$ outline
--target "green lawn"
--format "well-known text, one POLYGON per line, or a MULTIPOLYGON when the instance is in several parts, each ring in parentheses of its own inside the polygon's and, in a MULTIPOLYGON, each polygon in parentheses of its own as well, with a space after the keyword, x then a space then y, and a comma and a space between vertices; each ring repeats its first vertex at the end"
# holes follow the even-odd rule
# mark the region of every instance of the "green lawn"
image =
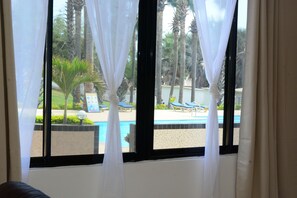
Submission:
MULTIPOLYGON (((64 95, 61 91, 55 90, 53 88, 52 93, 52 109, 59 109, 63 110, 64 108, 64 95)), ((68 110, 73 109, 73 99, 72 95, 69 95, 68 100, 68 110)), ((110 105, 109 102, 105 101, 102 103, 107 106, 109 108, 110 105)), ((42 101, 38 108, 41 109, 43 104, 42 105, 42 101)), ((82 108, 78 107, 74 109, 80 109, 82 108)))
MULTIPOLYGON (((60 91, 56 90, 52 90, 52 109, 64 109, 64 94, 60 91)), ((72 95, 69 95, 68 100, 68 109, 72 109, 73 103, 73 99, 72 95)), ((41 103, 38 108, 42 108, 42 105, 44 104, 41 103)))
MULTIPOLYGON (((64 94, 61 92, 56 90, 52 90, 52 109, 63 109, 65 101, 64 100, 64 94)), ((72 108, 73 104, 73 98, 71 94, 70 94, 68 98, 68 108, 72 108)))

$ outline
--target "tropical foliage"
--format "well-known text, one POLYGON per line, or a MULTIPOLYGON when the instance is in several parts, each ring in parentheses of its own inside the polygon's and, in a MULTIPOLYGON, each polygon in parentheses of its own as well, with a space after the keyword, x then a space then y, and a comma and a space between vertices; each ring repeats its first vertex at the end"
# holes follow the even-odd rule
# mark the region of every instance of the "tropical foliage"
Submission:
MULTIPOLYGON (((166 84, 171 87, 168 99, 175 95, 179 96, 175 99, 183 103, 184 81, 191 81, 191 100, 195 102, 195 88, 209 87, 205 74, 205 70, 197 32, 196 21, 192 0, 157 0, 157 21, 156 44, 156 66, 155 95, 157 104, 162 104, 162 85, 166 84), (173 10, 173 17, 171 23, 171 31, 164 32, 164 18, 163 14, 167 7, 173 10), (173 94, 174 86, 179 86, 179 93, 173 94), (186 21, 190 21, 190 25, 186 21)), ((53 55, 65 58, 72 62, 74 58, 87 60, 92 66, 93 70, 100 74, 101 70, 100 64, 97 56, 94 52, 94 45, 83 0, 66 0, 66 12, 56 16, 54 20, 53 39, 53 55)), ((134 102, 134 93, 136 89, 137 80, 137 51, 138 23, 135 26, 124 78, 118 92, 120 99, 124 99, 128 93, 130 96, 129 102, 134 102)), ((242 77, 244 72, 245 42, 245 30, 238 30, 236 81, 236 88, 242 88, 242 77)), ((85 92, 92 92, 96 91, 99 95, 99 100, 103 103, 103 97, 104 89, 99 89, 94 83, 85 83, 85 92)), ((225 80, 225 75, 223 69, 222 71, 218 85, 221 91, 220 105, 223 102, 223 91, 225 80)), ((74 99, 73 106, 80 98, 81 90, 78 87, 75 91, 70 92, 74 99)), ((169 100, 164 102, 169 104, 169 100)))
MULTIPOLYGON (((161 72, 160 74, 156 73, 156 90, 157 104, 160 104, 162 100, 158 101, 158 95, 162 92, 157 89, 161 89, 158 83, 158 76, 163 76, 161 83, 172 86, 171 87, 168 99, 171 98, 173 94, 174 86, 179 85, 179 97, 177 98, 179 102, 183 102, 183 91, 184 81, 190 78, 192 82, 191 89, 191 100, 195 102, 195 88, 203 88, 209 86, 206 78, 204 64, 201 51, 196 24, 196 19, 193 7, 193 0, 168 0, 166 1, 158 1, 159 3, 158 12, 162 12, 166 9, 166 6, 173 8, 174 12, 171 28, 172 32, 168 32, 162 36, 162 40, 159 39, 158 34, 158 26, 157 29, 157 55, 158 53, 158 44, 162 43, 162 57, 160 58, 156 55, 156 72, 161 72), (184 26, 184 19, 189 16, 192 20, 189 27, 184 26), (159 68, 158 62, 161 62, 161 68, 159 68), (161 5, 166 5, 165 8, 161 5)), ((245 44, 245 30, 239 29, 238 31, 236 75, 236 88, 242 88, 242 79, 244 70, 245 44)), ((218 86, 221 91, 221 95, 219 104, 223 103, 223 92, 225 81, 224 64, 220 77, 218 86)), ((157 26, 163 23, 158 20, 163 20, 162 15, 160 18, 161 13, 157 17, 157 26)))
MULTIPOLYGON (((63 124, 64 117, 63 116, 55 115, 57 116, 52 116, 51 119, 51 123, 54 124, 63 124)), ((69 124, 80 124, 80 121, 77 116, 71 115, 73 116, 67 116, 68 125, 69 124)), ((43 123, 43 116, 36 116, 35 123, 43 123)), ((84 125, 85 124, 88 124, 93 125, 94 123, 94 122, 87 118, 83 120, 84 125)))
POLYGON ((69 61, 69 60, 57 57, 54 57, 52 63, 52 79, 59 87, 64 94, 64 98, 65 102, 64 107, 64 123, 68 122, 67 121, 67 106, 68 98, 72 91, 78 86, 83 83, 90 82, 94 82, 99 83, 103 81, 99 79, 99 75, 95 72, 92 71, 92 66, 87 62, 83 60, 79 60, 78 58, 74 58, 73 61, 69 61))

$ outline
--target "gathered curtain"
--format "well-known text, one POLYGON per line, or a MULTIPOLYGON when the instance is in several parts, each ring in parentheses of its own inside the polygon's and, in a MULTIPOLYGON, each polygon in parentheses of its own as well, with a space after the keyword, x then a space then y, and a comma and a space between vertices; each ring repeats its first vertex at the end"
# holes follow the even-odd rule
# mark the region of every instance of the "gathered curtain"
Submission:
POLYGON ((134 27, 135 26, 139 0, 100 0, 86 0, 87 11, 92 33, 103 74, 107 86, 110 105, 108 120, 103 167, 103 190, 100 194, 105 198, 120 198, 125 196, 124 176, 123 169, 123 163, 121 143, 118 107, 118 101, 117 90, 123 79, 134 27))
POLYGON ((207 198, 219 197, 219 137, 218 139, 219 134, 217 108, 217 103, 220 95, 217 84, 218 82, 224 58, 231 28, 236 2, 236 0, 194 0, 194 6, 199 37, 202 54, 205 65, 206 76, 210 87, 210 96, 209 110, 206 127, 206 140, 204 166, 204 173, 202 197, 207 198))
POLYGON ((41 86, 44 52, 47 22, 48 0, 36 1, 28 1, 12 0, 12 10, 13 32, 13 38, 15 61, 15 66, 17 89, 17 96, 18 118, 20 142, 21 156, 22 180, 26 182, 28 178, 30 159, 30 152, 34 127, 38 98, 41 86))
MULTIPOLYGON (((247 38, 246 62, 245 69, 242 112, 241 117, 240 135, 237 165, 236 192, 236 197, 245 198, 264 198, 293 197, 297 196, 290 193, 279 197, 279 189, 282 185, 279 184, 279 176, 283 176, 278 171, 278 166, 282 164, 286 166, 284 169, 288 169, 290 163, 278 159, 278 149, 282 147, 281 140, 285 139, 288 131, 280 128, 281 119, 276 119, 281 115, 285 118, 292 109, 295 117, 295 109, 288 105, 288 109, 284 108, 288 100, 286 99, 281 103, 277 102, 278 98, 290 98, 292 94, 286 95, 284 90, 289 86, 284 83, 287 80, 282 79, 277 75, 282 72, 286 71, 288 67, 296 68, 296 57, 293 62, 289 62, 287 57, 292 56, 296 56, 295 52, 288 53, 293 44, 296 50, 296 42, 289 41, 283 47, 281 52, 279 42, 280 40, 279 33, 290 32, 291 24, 284 28, 279 28, 280 11, 278 4, 284 1, 274 0, 249 0, 248 5, 247 38), (285 110, 280 109, 279 104, 285 110), (278 61, 282 58, 282 62, 278 61)), ((296 129, 295 123, 291 124, 295 126, 291 134, 296 134, 296 129)), ((289 13, 288 8, 281 11, 289 13)), ((294 139, 297 135, 293 135, 288 137, 294 139)), ((291 151, 285 150, 285 156, 291 151)), ((295 89, 295 84, 290 87, 295 89)), ((286 186, 291 186, 288 182, 286 186)), ((296 185, 291 189, 296 189, 296 185)), ((287 6, 292 7, 289 3, 287 6)), ((296 167, 296 162, 295 165, 290 167, 296 167)))
POLYGON ((0 123, 0 184, 9 181, 21 181, 20 154, 20 149, 18 127, 17 123, 18 121, 17 106, 16 91, 15 70, 12 31, 11 6, 11 1, 0 1, 0 116, 1 114, 0 123))

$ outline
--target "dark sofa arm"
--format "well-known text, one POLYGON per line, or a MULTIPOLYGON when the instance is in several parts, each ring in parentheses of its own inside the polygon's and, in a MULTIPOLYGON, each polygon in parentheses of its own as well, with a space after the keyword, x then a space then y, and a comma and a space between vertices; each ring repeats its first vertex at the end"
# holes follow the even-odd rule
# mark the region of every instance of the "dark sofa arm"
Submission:
POLYGON ((7 182, 0 185, 0 197, 3 198, 51 198, 40 191, 24 183, 20 182, 7 182))

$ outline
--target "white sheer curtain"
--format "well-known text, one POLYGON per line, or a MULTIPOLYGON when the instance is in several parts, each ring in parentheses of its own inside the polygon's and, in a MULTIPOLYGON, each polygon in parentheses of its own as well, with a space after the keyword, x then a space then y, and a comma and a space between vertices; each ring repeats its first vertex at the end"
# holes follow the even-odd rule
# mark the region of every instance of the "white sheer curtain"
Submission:
POLYGON ((237 0, 194 0, 194 6, 199 36, 203 58, 205 64, 206 76, 210 86, 210 95, 211 93, 209 108, 209 112, 206 127, 206 143, 205 150, 204 173, 204 177, 202 197, 205 198, 219 197, 219 182, 218 178, 219 174, 219 138, 218 140, 219 133, 218 126, 217 103, 219 97, 219 93, 217 84, 219 79, 221 68, 224 58, 231 27, 236 1, 237 0))
POLYGON ((14 43, 15 64, 16 68, 17 93, 18 111, 21 152, 22 176, 22 180, 26 181, 28 177, 30 158, 30 152, 36 112, 38 101, 38 97, 40 89, 42 72, 45 40, 47 19, 47 14, 48 0, 28 1, 12 0, 13 37, 14 43))
POLYGON ((138 0, 90 0, 86 0, 86 4, 92 33, 99 58, 102 70, 108 90, 108 94, 110 102, 110 107, 107 130, 103 168, 103 197, 118 198, 124 197, 124 180, 123 165, 119 120, 117 90, 123 79, 125 68, 127 61, 134 26, 136 22, 136 18, 138 7, 138 0))

